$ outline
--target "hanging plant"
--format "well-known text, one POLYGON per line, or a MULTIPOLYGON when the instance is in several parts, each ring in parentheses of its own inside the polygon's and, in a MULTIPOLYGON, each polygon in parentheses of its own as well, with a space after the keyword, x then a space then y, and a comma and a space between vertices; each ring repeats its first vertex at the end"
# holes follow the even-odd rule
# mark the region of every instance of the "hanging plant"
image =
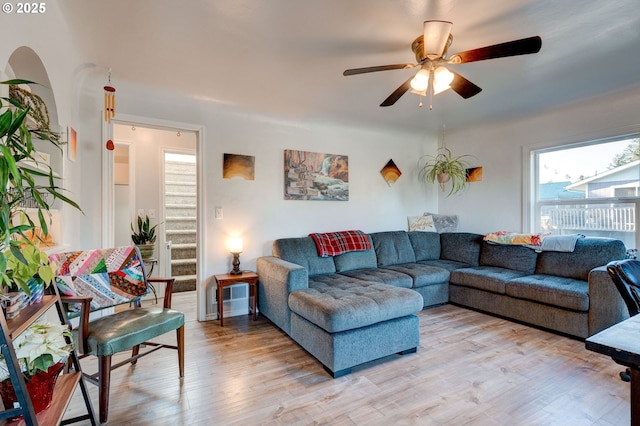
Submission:
POLYGON ((447 197, 465 189, 468 184, 467 179, 467 170, 470 166, 469 159, 475 158, 470 155, 463 155, 454 157, 449 149, 444 146, 438 149, 440 151, 436 156, 427 155, 420 158, 420 165, 419 178, 426 183, 436 183, 437 181, 443 193, 446 189, 446 184, 450 181, 450 189, 447 197))

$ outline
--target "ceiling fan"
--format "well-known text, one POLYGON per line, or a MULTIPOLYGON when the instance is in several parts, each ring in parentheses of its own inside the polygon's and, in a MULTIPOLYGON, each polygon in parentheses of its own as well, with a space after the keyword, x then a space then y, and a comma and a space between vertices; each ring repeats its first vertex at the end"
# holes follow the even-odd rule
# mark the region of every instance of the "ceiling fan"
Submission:
POLYGON ((447 21, 431 20, 424 22, 423 33, 414 40, 411 47, 416 59, 417 63, 397 64, 348 69, 342 73, 346 76, 381 71, 419 67, 421 69, 401 85, 379 105, 382 107, 391 106, 410 89, 414 93, 420 96, 435 95, 450 88, 466 99, 478 94, 482 89, 464 77, 445 66, 505 57, 537 53, 540 49, 542 41, 539 35, 461 52, 448 57, 446 55, 453 39, 451 32, 452 23, 447 21))

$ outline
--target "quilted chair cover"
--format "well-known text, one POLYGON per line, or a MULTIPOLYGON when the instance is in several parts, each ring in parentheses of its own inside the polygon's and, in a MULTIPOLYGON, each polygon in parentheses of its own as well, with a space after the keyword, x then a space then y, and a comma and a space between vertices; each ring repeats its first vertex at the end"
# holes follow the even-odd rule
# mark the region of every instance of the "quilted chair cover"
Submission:
POLYGON ((72 296, 83 296, 92 297, 91 311, 129 302, 145 294, 149 291, 140 254, 136 246, 114 248, 73 251, 53 254, 48 258, 58 266, 56 282, 61 295, 72 296))

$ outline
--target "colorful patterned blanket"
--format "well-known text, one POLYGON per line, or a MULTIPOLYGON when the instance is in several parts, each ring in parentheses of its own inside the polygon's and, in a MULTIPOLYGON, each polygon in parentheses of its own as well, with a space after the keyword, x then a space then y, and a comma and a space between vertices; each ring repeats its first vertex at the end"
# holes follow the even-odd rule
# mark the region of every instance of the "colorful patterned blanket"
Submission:
POLYGON ((308 235, 314 240, 319 257, 325 257, 334 256, 353 251, 362 251, 371 249, 371 244, 369 238, 364 232, 357 230, 344 231, 325 233, 313 233, 308 235))
POLYGON ((550 235, 550 233, 540 234, 526 234, 504 231, 495 231, 497 232, 490 233, 484 236, 484 241, 499 244, 519 245, 536 246, 541 246, 544 237, 550 235))
POLYGON ((546 251, 573 252, 575 248, 577 240, 586 236, 582 234, 554 235, 550 233, 532 234, 522 234, 504 231, 497 231, 484 236, 484 240, 493 244, 520 245, 528 247, 537 251, 546 251))
POLYGON ((136 247, 131 246, 115 248, 77 251, 51 254, 48 258, 58 266, 56 282, 61 294, 71 296, 87 296, 93 298, 91 305, 92 310, 104 308, 128 302, 148 292, 147 284, 140 255, 136 247))

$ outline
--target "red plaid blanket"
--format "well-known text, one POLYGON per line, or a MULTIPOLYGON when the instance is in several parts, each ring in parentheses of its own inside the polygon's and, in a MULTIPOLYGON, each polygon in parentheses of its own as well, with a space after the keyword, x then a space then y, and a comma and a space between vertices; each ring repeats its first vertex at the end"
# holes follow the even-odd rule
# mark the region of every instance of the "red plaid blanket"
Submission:
POLYGON ((351 230, 347 231, 343 231, 327 233, 312 233, 308 235, 314 240, 319 256, 324 257, 334 256, 352 251, 362 251, 371 249, 371 244, 369 238, 364 232, 356 230, 351 230))

